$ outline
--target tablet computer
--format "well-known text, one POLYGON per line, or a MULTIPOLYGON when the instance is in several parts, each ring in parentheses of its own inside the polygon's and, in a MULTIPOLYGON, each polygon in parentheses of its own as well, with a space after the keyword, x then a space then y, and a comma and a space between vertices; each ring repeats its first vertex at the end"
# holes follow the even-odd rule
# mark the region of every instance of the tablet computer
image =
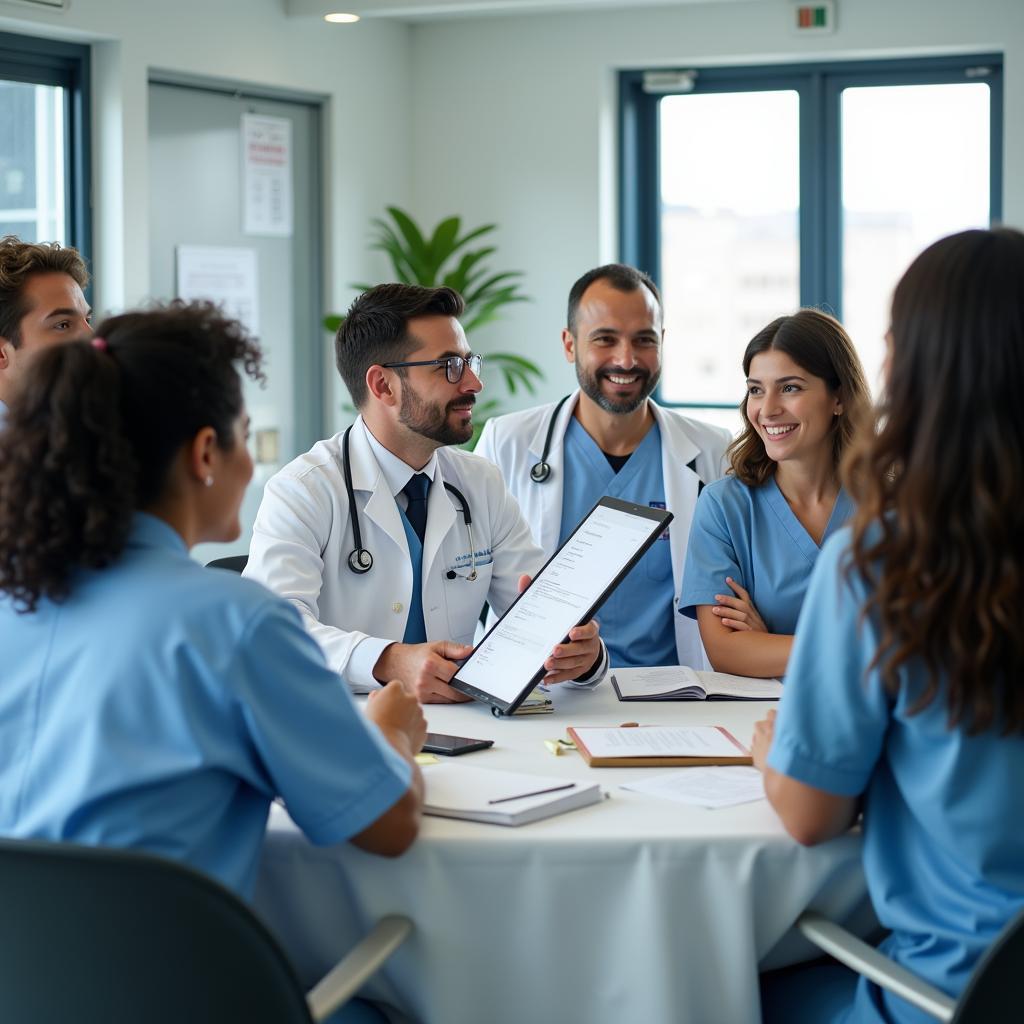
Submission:
POLYGON ((544 675, 544 662, 572 628, 591 620, 606 599, 668 526, 673 517, 671 512, 606 496, 594 506, 497 623, 489 631, 450 681, 451 686, 505 714, 511 714, 544 675))

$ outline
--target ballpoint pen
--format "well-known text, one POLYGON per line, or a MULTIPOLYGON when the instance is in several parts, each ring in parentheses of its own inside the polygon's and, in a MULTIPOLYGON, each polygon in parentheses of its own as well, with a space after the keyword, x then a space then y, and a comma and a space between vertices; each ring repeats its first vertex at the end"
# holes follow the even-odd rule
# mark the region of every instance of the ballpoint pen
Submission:
POLYGON ((563 785, 557 786, 501 798, 488 800, 488 804, 491 805, 559 791, 575 788, 575 782, 563 785))

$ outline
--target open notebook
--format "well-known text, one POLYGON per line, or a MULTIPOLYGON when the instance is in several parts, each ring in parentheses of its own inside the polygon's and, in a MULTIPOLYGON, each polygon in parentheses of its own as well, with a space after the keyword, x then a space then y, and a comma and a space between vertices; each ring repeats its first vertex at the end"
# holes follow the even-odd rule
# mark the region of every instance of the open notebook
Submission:
POLYGON ((707 671, 699 671, 683 666, 614 669, 611 676, 612 684, 620 701, 741 700, 778 700, 782 692, 782 683, 777 679, 754 678, 707 671))
POLYGON ((439 764, 426 767, 423 772, 426 789, 424 814, 509 826, 518 826, 599 802, 603 796, 598 783, 577 782, 564 778, 478 768, 459 764, 439 764))

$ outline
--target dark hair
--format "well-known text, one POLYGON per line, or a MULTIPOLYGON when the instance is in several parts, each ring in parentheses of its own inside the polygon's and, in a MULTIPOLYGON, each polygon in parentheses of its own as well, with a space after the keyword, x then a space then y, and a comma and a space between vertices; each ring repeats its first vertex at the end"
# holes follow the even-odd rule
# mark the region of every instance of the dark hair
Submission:
MULTIPOLYGON (((823 380, 831 391, 838 394, 843 404, 843 414, 833 418, 832 429, 834 466, 838 469, 842 457, 871 406, 870 393, 862 367, 852 342, 842 325, 833 317, 817 309, 805 308, 791 315, 778 317, 756 334, 746 347, 743 358, 744 377, 749 376, 752 360, 757 355, 770 350, 781 351, 811 375, 823 380)), ((752 487, 760 486, 774 475, 777 464, 768 456, 761 438, 747 417, 747 394, 739 404, 744 428, 726 450, 732 472, 742 483, 752 487)))
POLYGON ((17 349, 21 344, 19 324, 29 310, 22 293, 28 279, 35 275, 49 273, 67 274, 84 290, 90 279, 85 263, 76 249, 62 246, 57 243, 24 243, 14 235, 8 235, 0 239, 0 337, 5 338, 17 349))
POLYGON ((24 610, 33 611, 41 598, 60 600, 68 595, 72 573, 79 567, 102 568, 116 560, 125 545, 134 510, 147 507, 162 494, 170 466, 180 448, 206 426, 214 428, 221 449, 230 450, 234 444, 233 426, 243 408, 242 386, 234 364, 240 361, 250 376, 261 381, 259 348, 242 327, 209 304, 175 304, 113 317, 98 326, 96 339, 45 348, 33 356, 13 395, 0 449, 0 591, 11 596, 24 610))
POLYGON ((633 292, 644 286, 654 296, 660 312, 662 308, 662 300, 658 289, 653 280, 645 273, 625 264, 614 263, 601 266, 587 272, 574 283, 569 294, 566 323, 569 331, 575 336, 577 325, 577 318, 580 303, 584 294, 591 284, 599 280, 607 281, 614 289, 626 293, 633 292))
POLYGON ((866 432, 851 452, 846 471, 847 485, 858 506, 852 525, 851 566, 869 586, 864 615, 873 613, 880 623, 880 641, 874 661, 888 690, 897 691, 900 669, 919 658, 927 672, 926 684, 912 706, 914 712, 931 704, 943 678, 949 724, 977 733, 998 725, 1005 734, 1024 733, 1024 421, 1020 406, 1024 367, 1024 233, 1003 229, 966 231, 937 241, 916 258, 895 289, 892 306, 891 361, 877 432, 866 432))
POLYGON ((361 408, 369 396, 365 378, 370 366, 404 360, 414 348, 416 342, 408 333, 408 320, 418 317, 431 316, 460 317, 465 309, 463 299, 456 291, 447 287, 429 288, 417 285, 392 283, 379 285, 363 293, 354 300, 337 332, 335 346, 337 368, 357 408, 361 408))

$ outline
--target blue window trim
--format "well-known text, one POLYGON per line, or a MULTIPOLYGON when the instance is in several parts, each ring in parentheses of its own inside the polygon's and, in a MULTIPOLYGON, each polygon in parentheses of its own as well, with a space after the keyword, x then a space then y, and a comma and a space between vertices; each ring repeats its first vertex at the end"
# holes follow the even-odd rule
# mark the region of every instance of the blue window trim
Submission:
MULTIPOLYGON (((987 53, 927 58, 727 67, 689 68, 696 73, 692 90, 678 89, 692 94, 793 89, 800 97, 800 301, 802 306, 817 306, 842 316, 842 250, 840 108, 842 90, 848 87, 958 83, 966 80, 983 82, 990 86, 990 222, 997 223, 1002 217, 1003 111, 1003 55, 987 53)), ((619 73, 619 169, 620 257, 624 262, 645 269, 662 288, 660 259, 660 159, 658 120, 660 99, 673 92, 646 93, 643 79, 648 69, 630 69, 619 73)), ((735 409, 736 404, 708 403, 668 403, 683 408, 735 409)))
POLYGON ((32 84, 57 86, 65 89, 65 150, 69 158, 65 183, 68 240, 81 254, 87 263, 91 262, 92 242, 90 112, 91 106, 90 73, 90 50, 88 46, 8 33, 0 33, 0 79, 32 84))

